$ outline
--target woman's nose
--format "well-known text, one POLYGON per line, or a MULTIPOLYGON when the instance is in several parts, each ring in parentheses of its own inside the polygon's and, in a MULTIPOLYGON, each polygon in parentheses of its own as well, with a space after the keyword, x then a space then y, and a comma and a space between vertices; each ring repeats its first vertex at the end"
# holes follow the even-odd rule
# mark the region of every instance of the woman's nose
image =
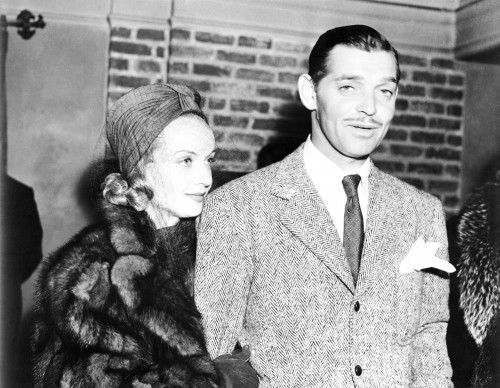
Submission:
POLYGON ((197 177, 197 183, 201 184, 206 187, 210 187, 212 184, 212 175, 211 166, 206 164, 204 164, 199 166, 197 177))

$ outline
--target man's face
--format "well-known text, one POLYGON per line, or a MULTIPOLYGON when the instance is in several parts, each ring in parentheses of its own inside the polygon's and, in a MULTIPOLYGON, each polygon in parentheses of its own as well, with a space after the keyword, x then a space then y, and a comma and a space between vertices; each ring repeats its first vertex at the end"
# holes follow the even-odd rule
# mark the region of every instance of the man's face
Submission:
POLYGON ((394 57, 391 53, 384 51, 375 51, 369 52, 356 48, 341 45, 333 48, 330 53, 327 66, 328 73, 319 83, 316 88, 316 111, 313 115, 312 140, 316 147, 332 160, 336 161, 341 164, 359 159, 365 159, 382 141, 394 115, 397 92, 396 75, 396 62, 394 57))

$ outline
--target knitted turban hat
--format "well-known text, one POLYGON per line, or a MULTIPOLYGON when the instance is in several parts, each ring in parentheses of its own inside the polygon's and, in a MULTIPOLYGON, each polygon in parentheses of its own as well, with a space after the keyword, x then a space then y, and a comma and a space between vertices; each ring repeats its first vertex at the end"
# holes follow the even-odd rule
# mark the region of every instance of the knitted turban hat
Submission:
POLYGON ((120 170, 123 176, 127 178, 164 128, 175 119, 184 114, 189 113, 195 114, 207 121, 200 107, 201 98, 197 91, 187 86, 168 84, 153 84, 139 87, 129 92, 122 97, 112 106, 107 115, 105 132, 111 150, 118 161, 120 170))

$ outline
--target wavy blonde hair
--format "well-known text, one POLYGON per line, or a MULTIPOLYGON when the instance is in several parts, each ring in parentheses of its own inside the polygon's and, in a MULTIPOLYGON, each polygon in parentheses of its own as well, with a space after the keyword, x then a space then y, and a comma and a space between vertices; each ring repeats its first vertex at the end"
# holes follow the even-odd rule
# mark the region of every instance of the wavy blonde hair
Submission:
POLYGON ((152 190, 143 183, 143 170, 150 157, 150 152, 148 152, 139 162, 133 171, 128 181, 123 177, 121 173, 112 173, 107 176, 101 186, 103 197, 112 204, 124 206, 130 206, 138 211, 142 211, 146 209, 150 203, 154 195, 152 190))

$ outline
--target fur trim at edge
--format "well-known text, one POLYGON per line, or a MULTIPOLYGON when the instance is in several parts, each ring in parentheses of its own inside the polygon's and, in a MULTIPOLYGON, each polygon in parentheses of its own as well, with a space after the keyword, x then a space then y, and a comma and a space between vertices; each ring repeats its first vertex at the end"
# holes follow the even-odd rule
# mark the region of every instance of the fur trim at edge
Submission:
POLYGON ((500 311, 500 254, 494 247, 490 238, 490 228, 488 220, 488 204, 485 198, 483 187, 475 191, 464 206, 458 226, 458 244, 460 252, 460 257, 458 265, 459 270, 458 275, 460 294, 460 305, 464 312, 464 317, 467 328, 478 345, 482 344, 487 335, 491 320, 500 311))

